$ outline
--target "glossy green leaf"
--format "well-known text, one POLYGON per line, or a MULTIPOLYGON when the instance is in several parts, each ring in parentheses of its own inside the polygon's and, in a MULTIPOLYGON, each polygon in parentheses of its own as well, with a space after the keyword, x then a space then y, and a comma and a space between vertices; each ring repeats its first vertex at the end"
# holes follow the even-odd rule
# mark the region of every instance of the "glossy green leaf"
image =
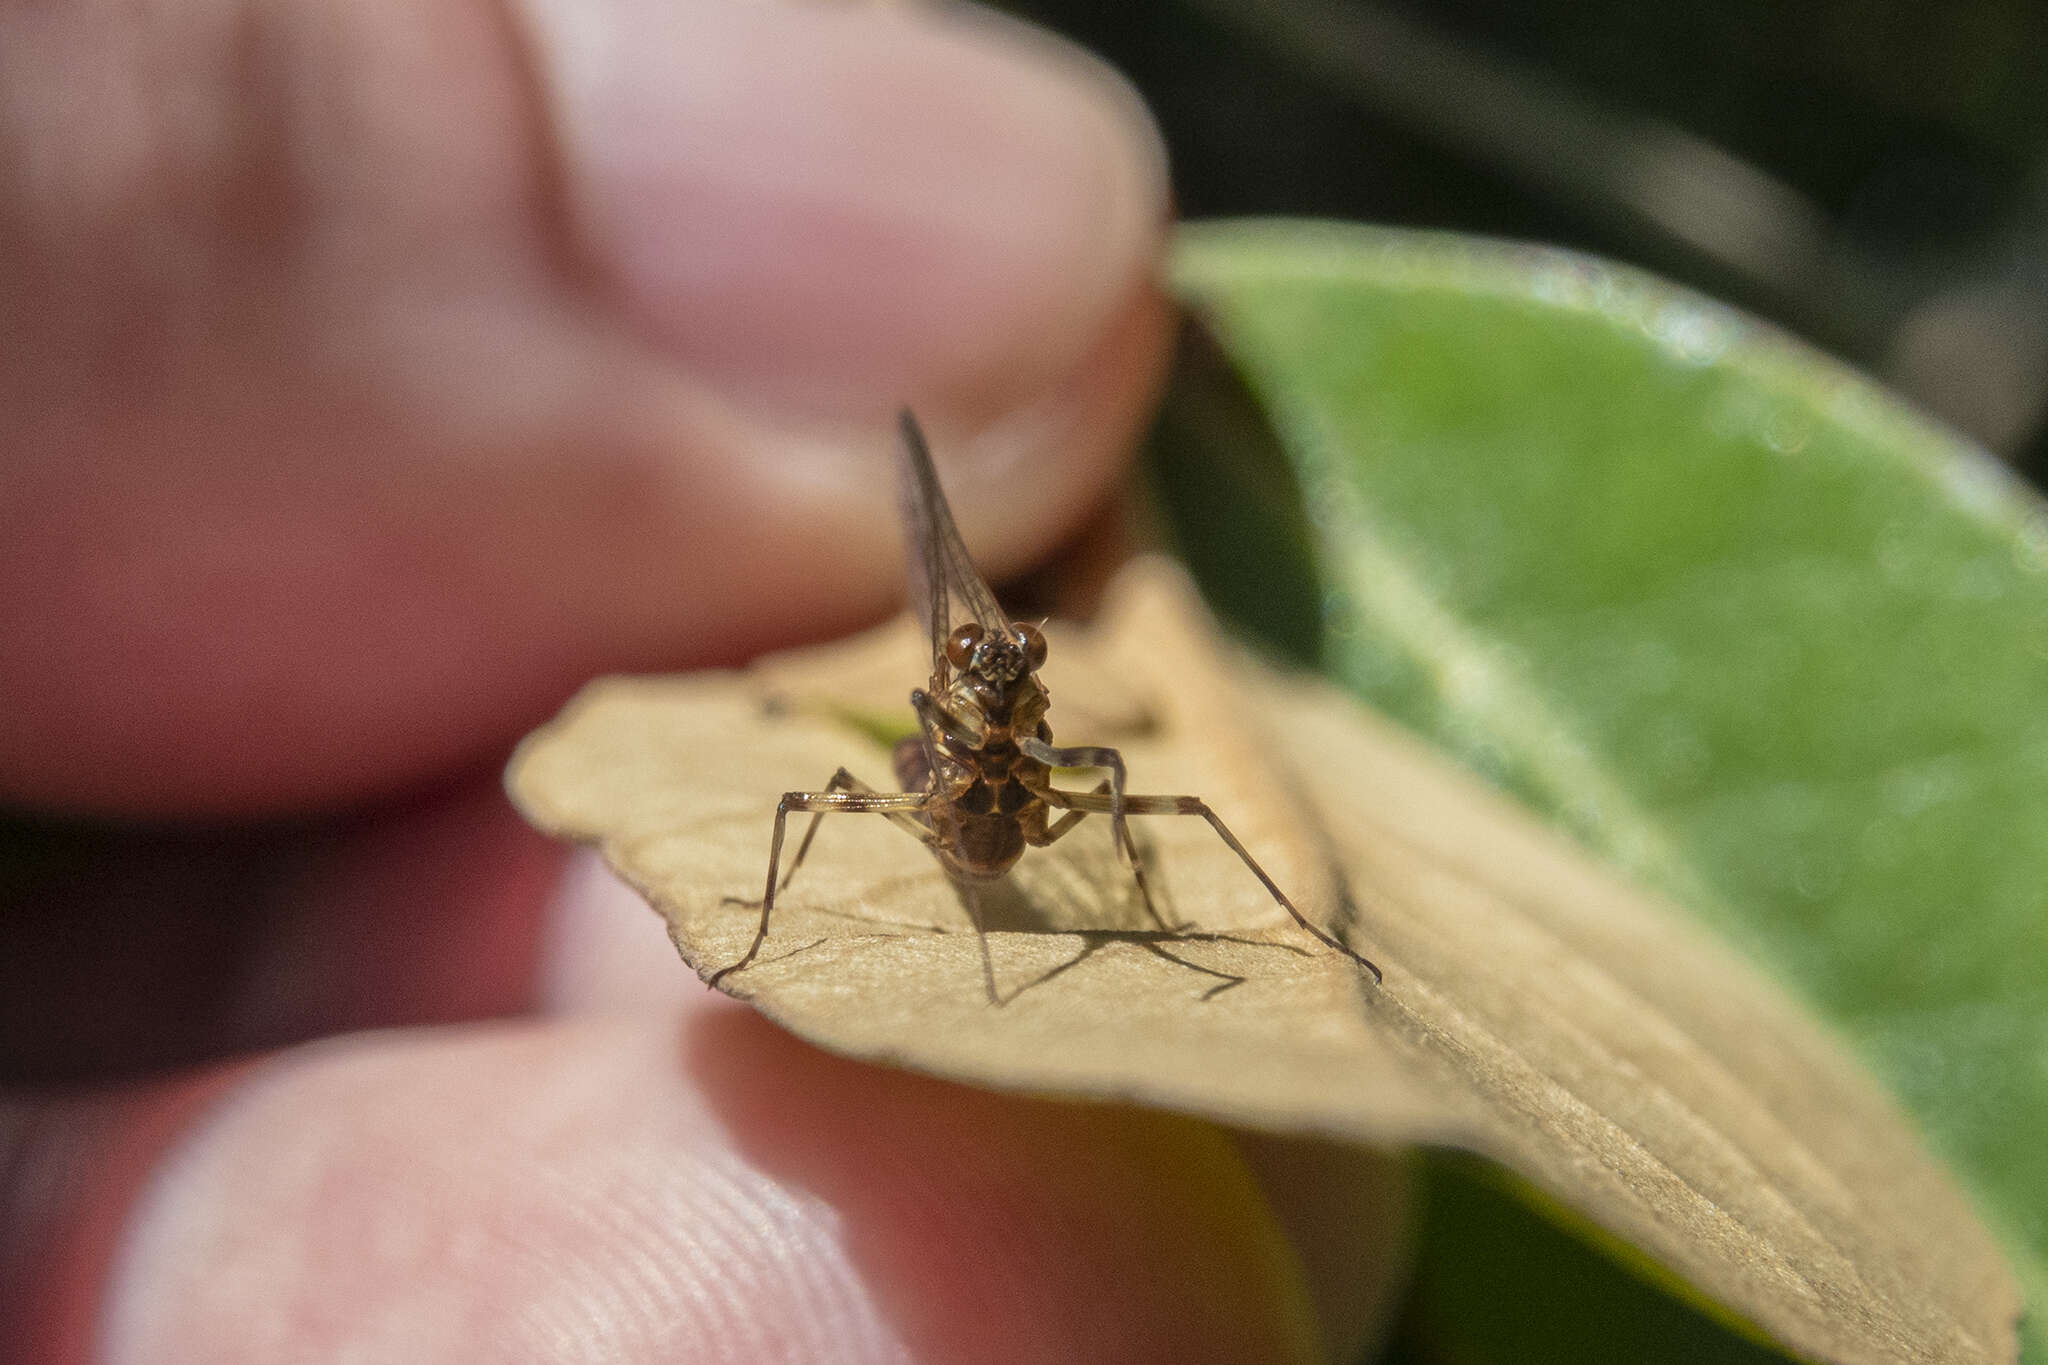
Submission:
MULTIPOLYGON (((1997 465, 1854 374, 1732 311, 1627 270, 1553 251, 1359 228, 1276 222, 1198 226, 1182 238, 1175 276, 1278 439, 1286 466, 1268 467, 1198 352, 1162 425, 1165 486, 1196 569, 1218 604, 1286 650, 1315 657, 1336 677, 1543 811, 1641 881, 1683 903, 1802 992, 1894 1088, 2006 1239, 2035 1309, 2027 1358, 2041 1361, 2048 1266, 2048 510, 1997 465)), ((1513 1293, 1540 1296, 1556 1258, 1537 1258, 1513 1293)))

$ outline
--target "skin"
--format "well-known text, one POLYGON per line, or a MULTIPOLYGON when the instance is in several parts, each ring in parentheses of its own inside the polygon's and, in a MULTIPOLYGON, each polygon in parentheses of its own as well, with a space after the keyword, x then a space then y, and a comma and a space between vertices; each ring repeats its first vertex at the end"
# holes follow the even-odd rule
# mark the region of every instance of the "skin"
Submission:
POLYGON ((1159 382, 1168 317, 1153 280, 1166 200, 1155 135, 1128 91, 1079 55, 999 22, 820 6, 332 0, 8 0, 0 6, 0 776, 0 1068, 0 1358, 63 1362, 361 1358, 627 1360, 1310 1359, 1358 1340, 1392 1203, 1349 1159, 1295 1160, 1266 1188, 1228 1137, 1184 1120, 977 1093, 819 1055, 688 980, 629 893, 520 826, 495 785, 507 746, 592 673, 723 664, 877 619, 902 592, 886 467, 890 412, 909 401, 930 424, 976 556, 997 577, 1033 564, 1081 522, 1111 487, 1159 382))

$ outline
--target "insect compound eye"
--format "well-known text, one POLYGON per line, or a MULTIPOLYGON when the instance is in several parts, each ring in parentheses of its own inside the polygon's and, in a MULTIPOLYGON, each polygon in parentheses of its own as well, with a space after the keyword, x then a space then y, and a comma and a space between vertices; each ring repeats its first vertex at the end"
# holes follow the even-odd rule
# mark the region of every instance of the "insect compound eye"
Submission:
POLYGON ((1033 625, 1026 623, 1016 623, 1013 628, 1016 639, 1024 651, 1028 669, 1035 671, 1044 663, 1047 653, 1047 644, 1041 632, 1033 625))
POLYGON ((946 656, 950 664, 957 669, 966 669, 970 663, 975 647, 982 640, 984 632, 980 624, 970 622, 957 627, 949 636, 946 646, 946 656))

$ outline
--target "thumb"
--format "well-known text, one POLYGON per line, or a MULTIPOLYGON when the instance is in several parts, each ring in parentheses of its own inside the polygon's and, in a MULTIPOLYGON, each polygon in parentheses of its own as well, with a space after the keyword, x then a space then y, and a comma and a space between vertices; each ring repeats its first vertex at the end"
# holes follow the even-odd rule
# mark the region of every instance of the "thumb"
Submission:
POLYGON ((880 614, 899 591, 899 549, 875 446, 895 405, 914 402, 932 429, 970 541, 996 574, 1042 553, 1099 495, 1143 410, 1163 352, 1163 309, 1149 283, 1164 195, 1154 135, 1120 85, 1071 52, 997 22, 811 7, 532 0, 513 14, 476 1, 287 4, 19 7, 0 13, 0 319, 21 358, 0 383, 0 730, 0 802, 108 812, 242 815, 364 799, 494 752, 593 672, 723 661, 880 614), (81 88, 97 91, 94 118, 68 118, 81 88))

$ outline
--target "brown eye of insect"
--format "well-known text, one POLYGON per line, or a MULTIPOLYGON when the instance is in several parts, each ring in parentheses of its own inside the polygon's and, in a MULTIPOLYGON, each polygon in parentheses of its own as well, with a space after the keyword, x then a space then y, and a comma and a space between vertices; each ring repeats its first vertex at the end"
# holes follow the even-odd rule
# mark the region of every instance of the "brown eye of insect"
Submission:
POLYGON ((1044 663, 1047 653, 1047 644, 1042 634, 1035 626, 1024 623, 1018 623, 1013 627, 1016 638, 1024 650, 1028 669, 1035 671, 1044 663))
POLYGON ((982 640, 984 632, 978 623, 967 623, 956 628, 948 639, 946 647, 946 658, 956 669, 968 668, 975 646, 982 640))

